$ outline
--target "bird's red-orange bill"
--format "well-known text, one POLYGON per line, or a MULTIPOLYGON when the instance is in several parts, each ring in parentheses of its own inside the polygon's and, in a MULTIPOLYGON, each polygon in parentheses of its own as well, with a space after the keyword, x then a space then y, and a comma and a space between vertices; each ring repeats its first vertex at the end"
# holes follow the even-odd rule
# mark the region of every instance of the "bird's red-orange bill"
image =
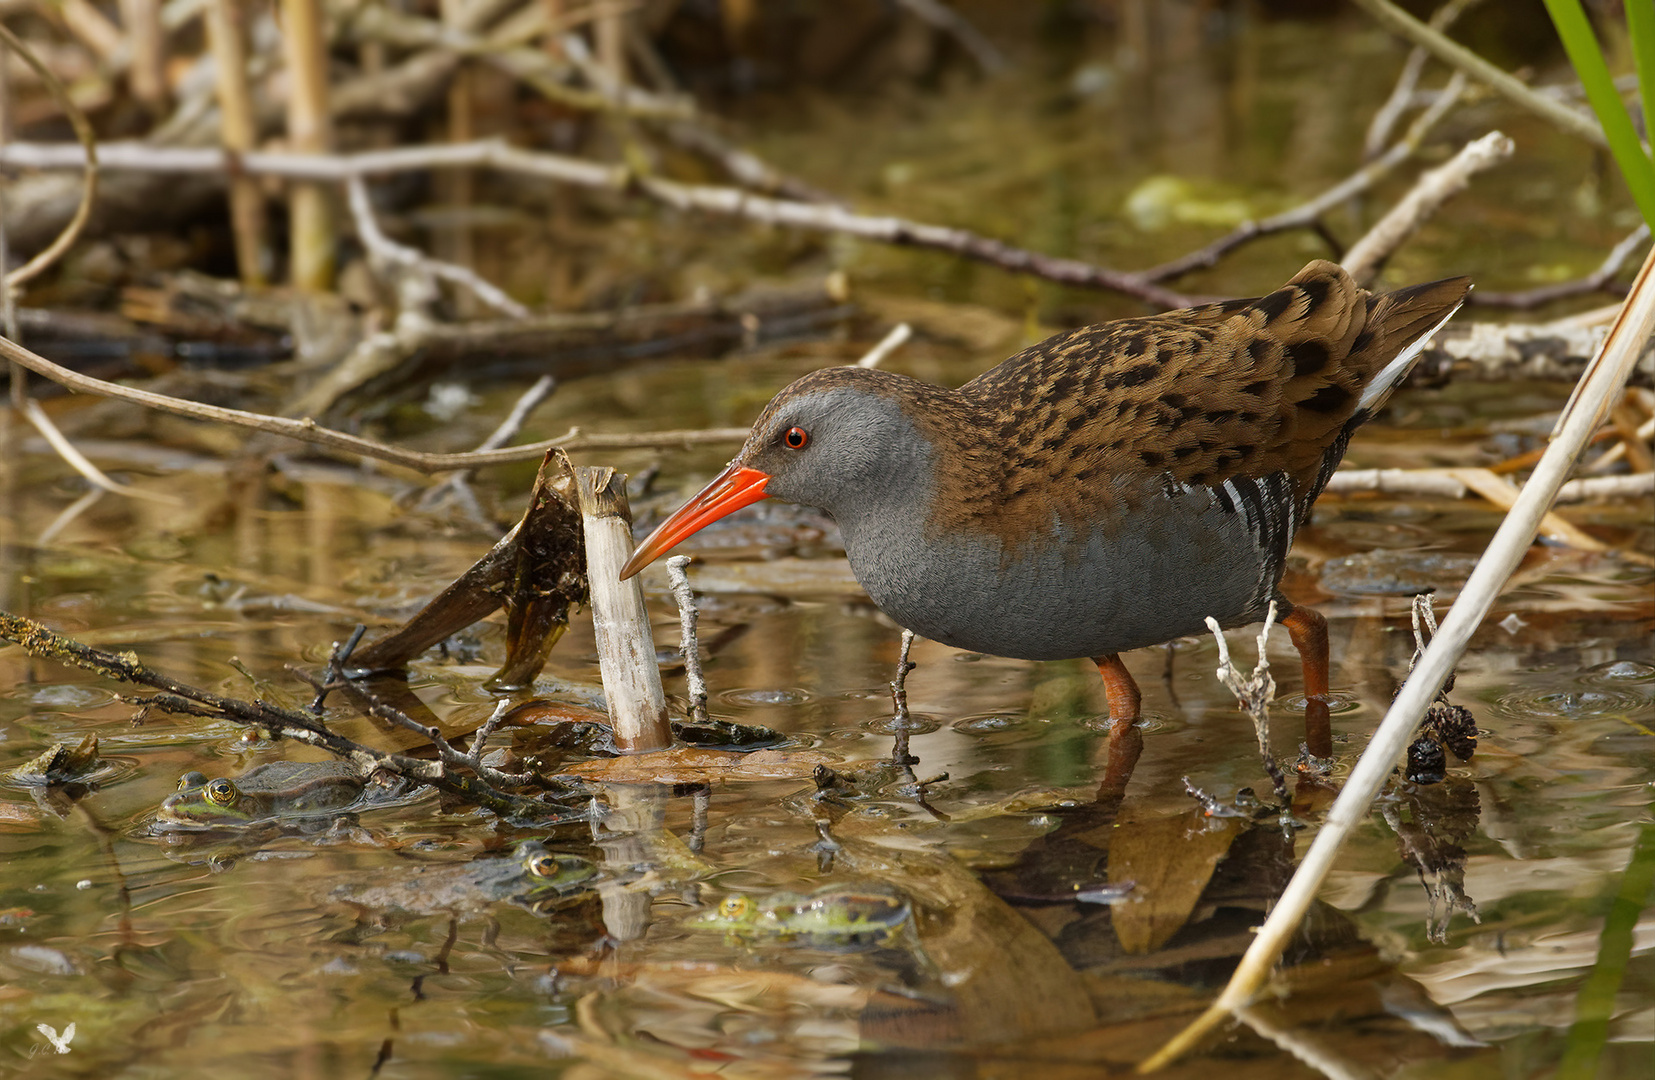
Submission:
POLYGON ((772 476, 759 470, 731 465, 718 475, 700 492, 659 526, 637 550, 621 570, 620 579, 628 579, 663 554, 706 525, 768 496, 764 488, 772 476))

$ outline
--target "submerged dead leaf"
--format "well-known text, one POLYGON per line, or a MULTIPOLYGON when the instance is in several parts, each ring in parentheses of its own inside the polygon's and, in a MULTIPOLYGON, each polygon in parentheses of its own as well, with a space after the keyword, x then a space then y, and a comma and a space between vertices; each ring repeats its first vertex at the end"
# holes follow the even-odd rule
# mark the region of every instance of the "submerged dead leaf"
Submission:
POLYGON ((1188 920, 1219 862, 1223 859, 1241 828, 1239 818, 1207 818, 1198 808, 1176 816, 1137 821, 1121 821, 1115 828, 1109 848, 1109 880, 1113 884, 1135 881, 1136 889, 1126 901, 1112 908, 1112 924, 1124 952, 1138 954, 1151 952, 1167 942, 1188 920))
POLYGON ((581 762, 562 770, 558 775, 620 783, 658 783, 733 782, 809 778, 818 765, 834 763, 837 759, 833 755, 820 751, 763 750, 744 753, 681 745, 661 751, 581 762))
POLYGON ((840 858, 854 870, 899 886, 917 903, 916 928, 923 957, 940 972, 950 998, 946 1003, 882 995, 870 1002, 862 1017, 863 1037, 880 1044, 915 1048, 978 1045, 1077 1031, 1094 1024, 1095 1015, 1085 979, 1068 965, 1053 942, 991 891, 971 871, 949 855, 926 851, 898 850, 847 839, 840 858))

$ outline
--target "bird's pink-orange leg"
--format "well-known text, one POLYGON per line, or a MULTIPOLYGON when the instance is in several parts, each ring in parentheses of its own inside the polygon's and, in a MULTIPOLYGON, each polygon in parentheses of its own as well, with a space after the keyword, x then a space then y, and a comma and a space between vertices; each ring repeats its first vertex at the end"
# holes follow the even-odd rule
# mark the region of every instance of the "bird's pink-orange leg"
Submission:
POLYGON ((1107 799, 1119 800, 1123 795, 1143 748, 1142 734, 1136 723, 1140 715, 1141 694, 1132 676, 1116 653, 1093 658, 1101 675, 1107 698, 1110 722, 1107 765, 1099 793, 1100 801, 1107 799))
POLYGON ((1289 632, 1292 643, 1301 656, 1306 702, 1306 744, 1311 753, 1319 757, 1330 757, 1332 753, 1329 688, 1329 645, 1326 619, 1310 607, 1295 605, 1281 621, 1289 632))

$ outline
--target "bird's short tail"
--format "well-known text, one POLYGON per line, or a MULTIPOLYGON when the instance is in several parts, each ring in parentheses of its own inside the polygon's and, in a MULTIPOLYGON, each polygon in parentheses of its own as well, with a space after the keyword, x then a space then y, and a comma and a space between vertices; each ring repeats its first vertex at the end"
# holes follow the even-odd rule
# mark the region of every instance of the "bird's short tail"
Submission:
POLYGON ((1395 388, 1406 376, 1435 332, 1456 313, 1471 288, 1469 277, 1456 277, 1408 287, 1386 294, 1371 296, 1368 300, 1368 317, 1364 333, 1381 336, 1380 353, 1395 351, 1395 355, 1363 389, 1352 426, 1358 425, 1381 408, 1395 388))

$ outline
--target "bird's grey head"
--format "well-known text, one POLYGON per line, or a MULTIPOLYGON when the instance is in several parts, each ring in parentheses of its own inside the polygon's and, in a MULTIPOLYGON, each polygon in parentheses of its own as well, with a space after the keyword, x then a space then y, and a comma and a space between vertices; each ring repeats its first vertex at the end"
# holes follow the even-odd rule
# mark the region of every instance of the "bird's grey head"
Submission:
POLYGON ((890 504, 892 498, 913 506, 927 502, 923 497, 931 475, 930 451, 894 392, 911 379, 886 372, 846 367, 825 369, 807 375, 780 391, 755 423, 752 432, 734 464, 756 469, 772 477, 764 489, 769 496, 822 509, 843 522, 846 514, 890 504))

